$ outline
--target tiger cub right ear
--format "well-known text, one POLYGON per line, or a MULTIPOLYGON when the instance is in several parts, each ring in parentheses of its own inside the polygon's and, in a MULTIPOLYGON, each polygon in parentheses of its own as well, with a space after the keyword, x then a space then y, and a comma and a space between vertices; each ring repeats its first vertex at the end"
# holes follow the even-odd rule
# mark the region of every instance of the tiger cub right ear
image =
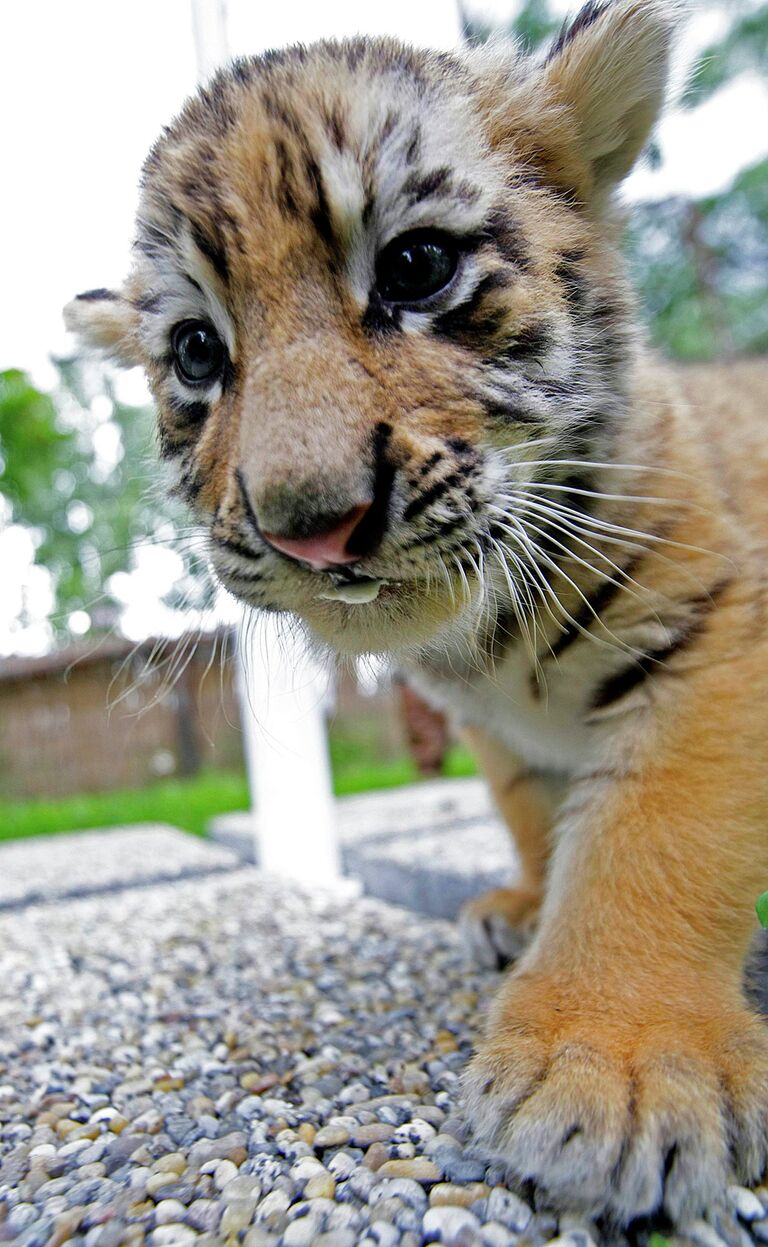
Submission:
POLYGON ((684 0, 589 0, 571 23, 566 25, 549 52, 542 80, 574 126, 578 150, 591 169, 593 193, 607 193, 628 174, 645 144, 664 102, 670 58, 676 31, 685 10, 684 0))
POLYGON ((121 292, 100 288, 81 293, 66 305, 63 312, 65 324, 68 330, 73 333, 84 348, 107 357, 122 367, 131 367, 144 363, 138 336, 138 315, 133 305, 121 292))

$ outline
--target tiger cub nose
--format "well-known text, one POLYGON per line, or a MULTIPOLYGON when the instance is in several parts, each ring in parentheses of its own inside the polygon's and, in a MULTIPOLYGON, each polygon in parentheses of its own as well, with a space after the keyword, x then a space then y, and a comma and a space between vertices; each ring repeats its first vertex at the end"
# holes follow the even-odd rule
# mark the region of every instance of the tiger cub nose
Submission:
POLYGON ((370 502, 357 505, 330 526, 318 533, 300 537, 288 537, 262 530, 262 535, 267 542, 280 552, 305 563, 317 570, 326 570, 336 566, 353 564, 362 557, 362 553, 350 552, 347 547, 359 526, 372 507, 370 502))

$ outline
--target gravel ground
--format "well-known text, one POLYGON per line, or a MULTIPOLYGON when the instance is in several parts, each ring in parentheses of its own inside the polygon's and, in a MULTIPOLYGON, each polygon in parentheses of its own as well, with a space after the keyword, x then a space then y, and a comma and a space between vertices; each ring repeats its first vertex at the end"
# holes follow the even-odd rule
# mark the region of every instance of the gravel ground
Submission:
MULTIPOLYGON (((562 1247, 588 1247, 602 1236, 594 1226, 534 1208, 467 1146, 457 1104, 460 1074, 497 975, 467 970, 454 928, 372 900, 347 901, 305 894, 246 868, 226 875, 29 908, 0 917, 0 1241, 26 1247, 244 1244, 248 1247, 416 1247, 435 1242, 461 1247, 536 1247, 556 1239, 562 1247)), ((768 1191, 732 1191, 730 1212, 687 1228, 688 1239, 701 1247, 743 1247, 768 1240, 768 1191)), ((650 1226, 633 1235, 633 1247, 645 1247, 650 1226)))

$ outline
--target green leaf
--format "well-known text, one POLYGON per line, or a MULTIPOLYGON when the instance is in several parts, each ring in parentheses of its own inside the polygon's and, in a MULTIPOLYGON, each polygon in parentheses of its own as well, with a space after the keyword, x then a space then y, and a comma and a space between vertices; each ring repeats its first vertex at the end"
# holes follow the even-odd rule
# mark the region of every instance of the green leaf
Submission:
POLYGON ((755 904, 755 908, 758 919, 762 927, 768 928, 768 890, 759 896, 755 904))

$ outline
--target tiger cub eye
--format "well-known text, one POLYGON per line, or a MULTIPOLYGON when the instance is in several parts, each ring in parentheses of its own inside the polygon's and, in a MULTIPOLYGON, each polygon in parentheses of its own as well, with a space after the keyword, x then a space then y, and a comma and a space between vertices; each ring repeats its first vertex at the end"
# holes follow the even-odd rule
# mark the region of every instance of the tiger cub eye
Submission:
POLYGON ((202 321, 187 321, 177 326, 173 333, 171 346, 175 365, 182 379, 193 384, 213 379, 222 369, 225 356, 224 346, 212 325, 202 321))
POLYGON ((456 271, 458 263, 458 252, 455 242, 446 235, 436 231, 420 230, 405 234, 391 241, 379 255, 376 266, 376 282, 379 295, 385 302, 416 304, 438 293, 450 283, 456 271))

